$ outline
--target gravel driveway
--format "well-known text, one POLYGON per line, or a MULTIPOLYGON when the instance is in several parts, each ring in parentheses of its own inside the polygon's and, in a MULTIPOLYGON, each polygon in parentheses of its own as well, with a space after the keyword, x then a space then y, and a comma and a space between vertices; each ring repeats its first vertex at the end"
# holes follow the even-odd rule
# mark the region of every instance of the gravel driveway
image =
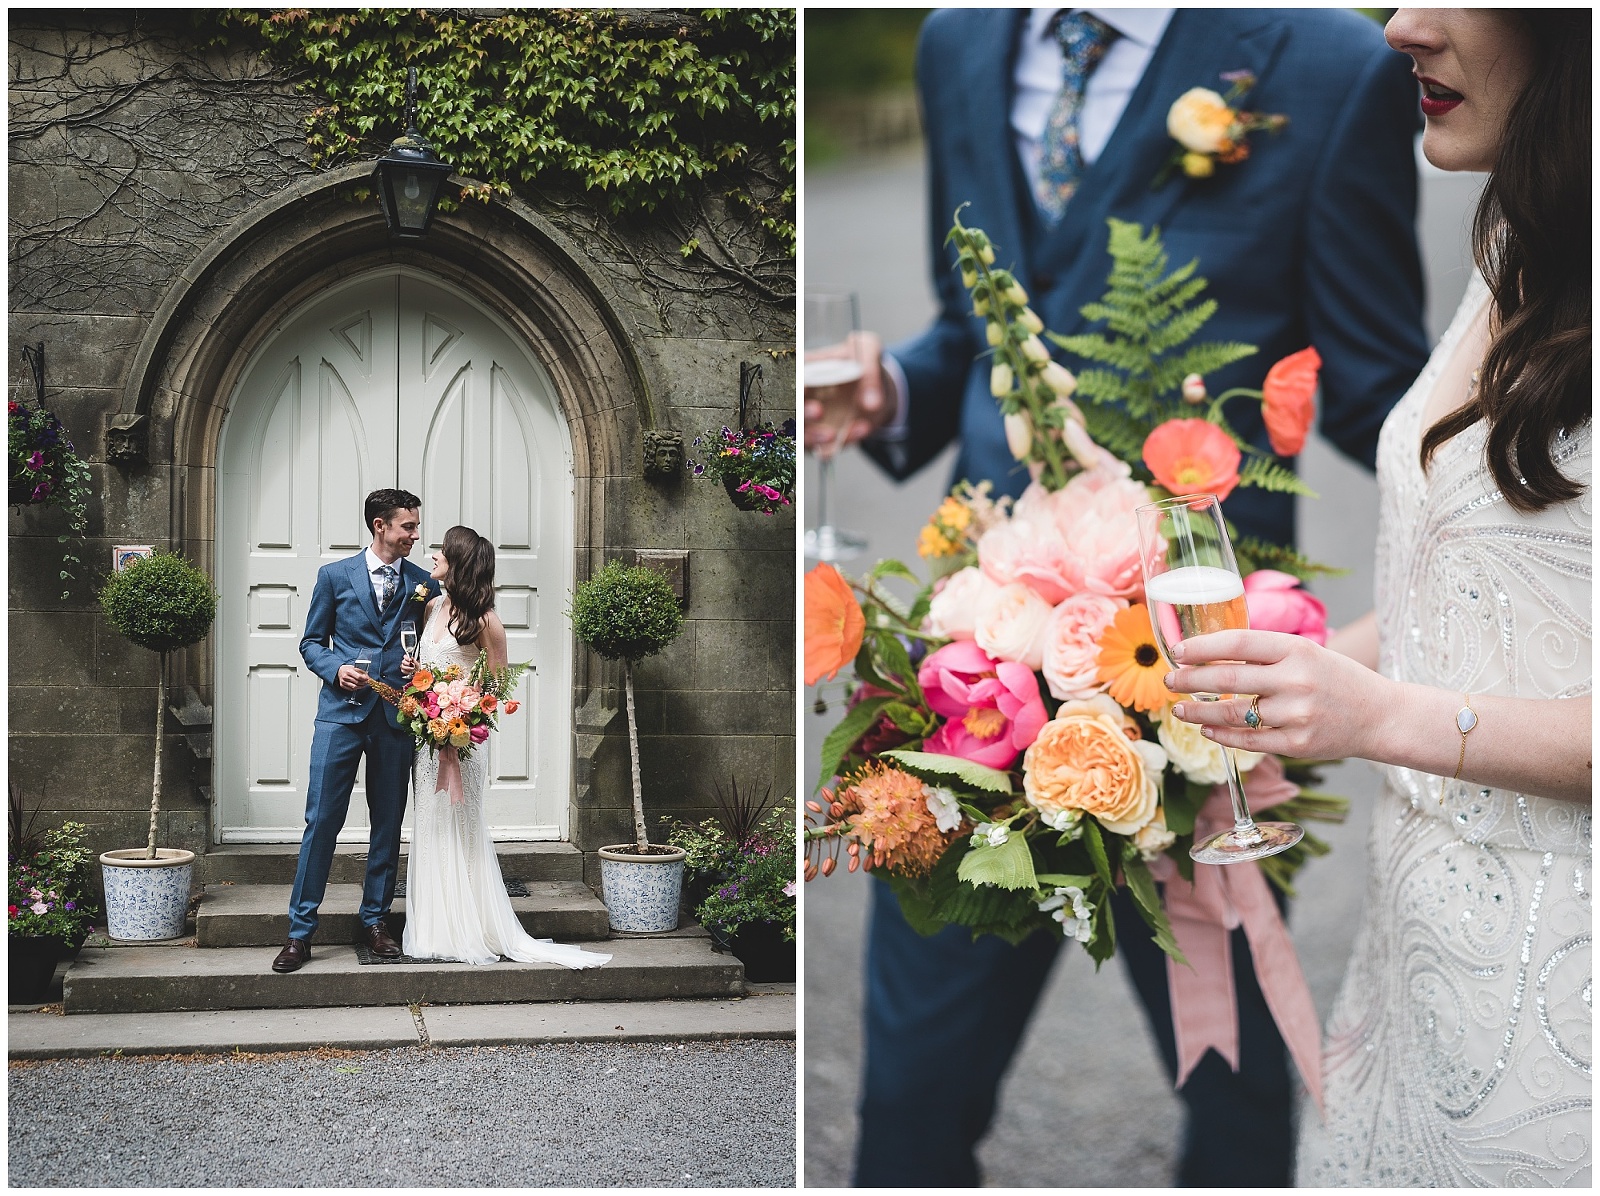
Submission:
POLYGON ((782 1040, 671 1044, 556 1044, 527 1047, 312 1052, 276 1055, 141 1057, 12 1063, 9 1072, 9 1186, 507 1186, 794 1187, 795 1046, 782 1040))

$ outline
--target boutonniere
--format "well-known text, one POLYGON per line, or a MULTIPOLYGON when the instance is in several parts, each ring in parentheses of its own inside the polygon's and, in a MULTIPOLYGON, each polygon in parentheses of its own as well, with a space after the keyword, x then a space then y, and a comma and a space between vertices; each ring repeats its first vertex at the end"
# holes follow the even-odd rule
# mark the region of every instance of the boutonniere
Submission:
POLYGON ((415 588, 411 597, 411 601, 418 603, 425 604, 429 598, 428 588, 425 583, 419 583, 415 588))
POLYGON ((1220 78, 1231 85, 1225 96, 1207 88, 1192 88, 1177 99, 1168 110, 1167 131, 1177 143, 1170 159, 1162 168, 1152 186, 1158 190, 1176 170, 1195 179, 1211 177, 1218 163, 1235 165, 1249 157, 1248 134, 1257 130, 1280 131, 1288 122, 1287 115, 1246 112, 1234 106, 1257 82, 1252 72, 1241 70, 1223 73, 1220 78))

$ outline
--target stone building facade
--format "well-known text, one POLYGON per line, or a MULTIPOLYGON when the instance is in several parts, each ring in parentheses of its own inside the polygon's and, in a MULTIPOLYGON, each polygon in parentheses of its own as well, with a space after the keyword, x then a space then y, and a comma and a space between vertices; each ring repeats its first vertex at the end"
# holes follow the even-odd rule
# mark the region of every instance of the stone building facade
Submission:
POLYGON ((451 521, 478 522, 499 548, 512 641, 544 662, 524 773, 499 824, 509 837, 566 838, 584 850, 591 880, 596 847, 630 839, 628 748, 618 672, 573 642, 565 614, 571 586, 611 559, 644 553, 678 568, 686 605, 682 637, 636 669, 646 810, 654 819, 706 817, 716 782, 793 793, 795 528, 792 510, 770 517, 736 510, 720 487, 695 481, 673 459, 672 440, 736 421, 742 371, 753 378, 751 417, 780 422, 794 411, 794 266, 713 199, 651 216, 611 217, 581 194, 524 193, 442 212, 422 241, 391 241, 376 199, 354 199, 372 164, 313 168, 302 132, 313 99, 252 53, 207 49, 183 13, 12 12, 10 26, 10 384, 13 397, 33 395, 19 347, 44 343, 46 404, 61 417, 94 478, 83 564, 64 601, 57 581, 65 516, 54 507, 11 510, 8 651, 11 777, 45 822, 84 820, 96 851, 142 843, 149 796, 158 661, 113 633, 93 599, 115 545, 150 544, 182 552, 219 582, 219 618, 206 642, 171 659, 167 685, 192 725, 167 724, 161 845, 203 850, 222 841, 285 841, 302 786, 315 690, 295 652, 315 564, 355 552, 364 490, 398 483, 425 496, 419 564, 451 521), (683 255, 686 228, 723 256, 683 255), (518 795, 544 803, 538 818, 517 812, 518 795), (455 375, 429 373, 463 353, 455 375))

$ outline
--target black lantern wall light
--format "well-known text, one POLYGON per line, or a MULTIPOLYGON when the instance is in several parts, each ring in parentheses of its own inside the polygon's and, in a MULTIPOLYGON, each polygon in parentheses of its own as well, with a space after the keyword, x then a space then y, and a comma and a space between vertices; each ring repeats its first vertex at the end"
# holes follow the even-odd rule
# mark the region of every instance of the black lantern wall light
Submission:
POLYGON ((453 166, 437 157, 431 145, 417 129, 416 108, 417 71, 409 68, 406 89, 406 130, 377 161, 374 173, 390 234, 395 238, 416 239, 425 235, 431 225, 440 191, 453 166))

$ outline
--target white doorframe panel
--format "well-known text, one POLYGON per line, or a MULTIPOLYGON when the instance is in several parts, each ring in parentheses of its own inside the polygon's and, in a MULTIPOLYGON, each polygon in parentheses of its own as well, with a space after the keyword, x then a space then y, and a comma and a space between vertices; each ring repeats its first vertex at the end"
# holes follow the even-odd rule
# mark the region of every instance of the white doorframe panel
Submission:
MULTIPOLYGON (((324 292, 285 318, 248 362, 225 418, 218 449, 216 561, 218 588, 214 826, 218 842, 296 842, 302 835, 312 726, 321 683, 299 659, 298 645, 317 568, 364 548, 360 503, 370 489, 398 484, 422 498, 423 537, 411 559, 422 566, 454 522, 474 527, 497 547, 497 607, 507 628, 510 658, 533 662, 519 695, 524 704, 492 740, 486 813, 495 839, 565 839, 572 773, 571 641, 562 612, 573 581, 573 472, 570 434, 548 375, 509 328, 461 291, 418 271, 393 267, 359 276, 324 292)), ((364 842, 368 835, 364 791, 359 777, 341 841, 364 842)))

